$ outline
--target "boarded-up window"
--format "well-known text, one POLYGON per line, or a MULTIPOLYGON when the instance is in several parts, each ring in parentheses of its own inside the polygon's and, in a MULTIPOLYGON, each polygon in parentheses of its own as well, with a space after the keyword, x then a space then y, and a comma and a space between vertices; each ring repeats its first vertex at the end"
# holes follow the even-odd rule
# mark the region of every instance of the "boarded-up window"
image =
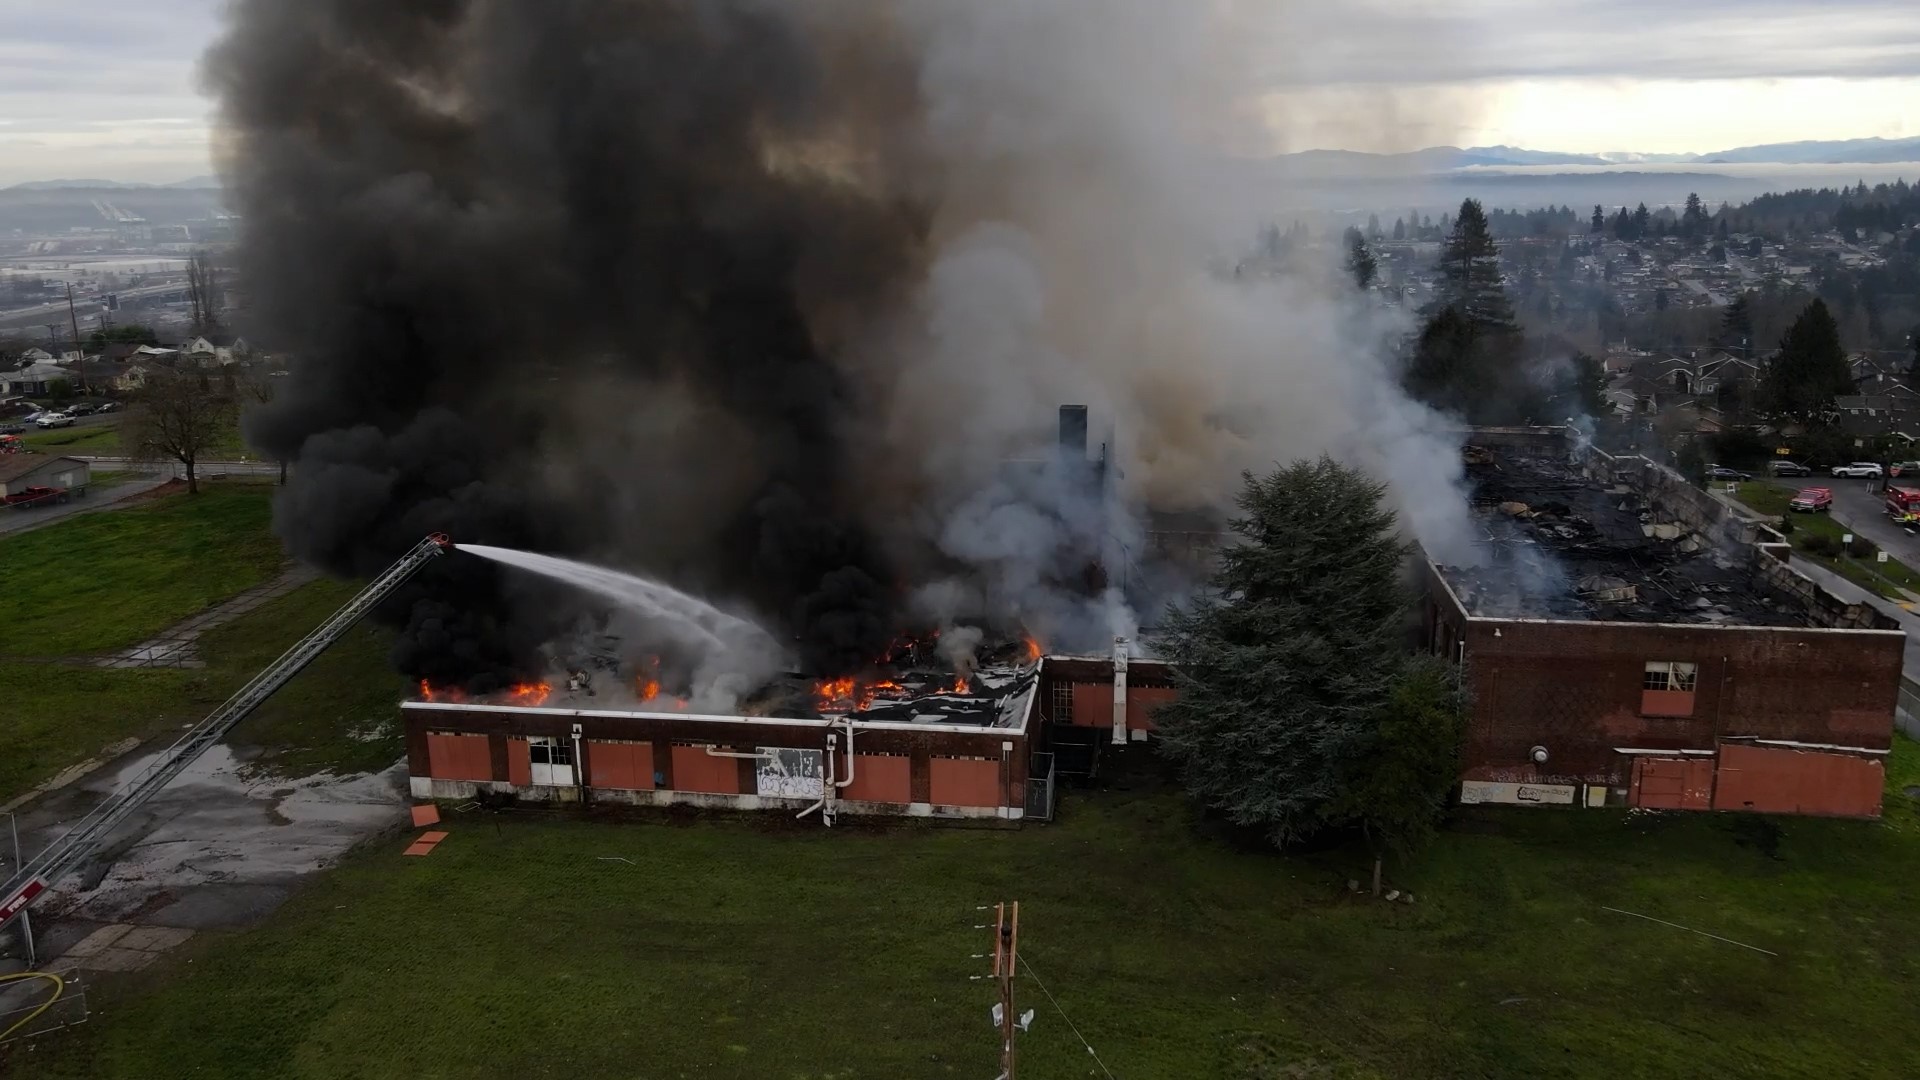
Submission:
POLYGON ((1139 686, 1128 688, 1127 711, 1127 725, 1130 730, 1153 731, 1155 726, 1153 720, 1154 711, 1160 706, 1177 698, 1177 691, 1170 687, 1139 686))
POLYGON ((1651 809, 1679 809, 1704 810, 1709 808, 1712 793, 1714 766, 1712 759, 1662 756, 1640 756, 1635 758, 1629 795, 1629 805, 1651 809))
POLYGON ((1001 761, 990 759, 933 757, 930 761, 930 796, 932 804, 941 806, 994 807, 1002 805, 1001 788, 1001 761))
POLYGON ((1697 668, 1693 663, 1659 661, 1645 663, 1641 707, 1641 715, 1661 717, 1687 717, 1693 714, 1697 668))
POLYGON ((1113 723, 1113 689, 1110 683, 1081 683, 1072 684, 1070 723, 1077 726, 1100 727, 1111 727, 1113 723))
POLYGON ((653 749, 651 743, 590 741, 588 745, 589 787, 608 789, 649 790, 654 789, 653 749))
POLYGON ((427 733, 429 775, 434 779, 482 782, 494 780, 488 737, 477 734, 427 733))
POLYGON ((911 758, 905 755, 855 754, 853 760, 853 782, 840 791, 840 797, 848 800, 906 804, 911 802, 911 758))
POLYGON ((533 781, 531 766, 531 755, 529 743, 525 738, 508 738, 507 747, 508 781, 516 787, 530 786, 533 781))
POLYGON ((672 757, 674 789, 680 791, 734 795, 741 794, 738 759, 708 754, 706 744, 675 744, 671 750, 672 757))

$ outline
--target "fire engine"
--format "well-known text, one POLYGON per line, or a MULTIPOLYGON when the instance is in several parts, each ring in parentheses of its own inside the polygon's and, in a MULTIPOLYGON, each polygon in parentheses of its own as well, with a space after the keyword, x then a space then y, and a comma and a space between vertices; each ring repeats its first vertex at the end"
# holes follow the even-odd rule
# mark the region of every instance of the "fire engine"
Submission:
POLYGON ((1889 517, 1896 523, 1910 525, 1920 522, 1920 488, 1889 485, 1886 491, 1885 507, 1889 517))

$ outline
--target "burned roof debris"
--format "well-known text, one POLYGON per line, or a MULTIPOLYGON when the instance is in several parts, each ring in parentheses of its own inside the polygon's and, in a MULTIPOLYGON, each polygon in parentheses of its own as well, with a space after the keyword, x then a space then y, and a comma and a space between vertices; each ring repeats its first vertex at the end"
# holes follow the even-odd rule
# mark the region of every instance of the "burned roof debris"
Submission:
POLYGON ((1566 459, 1469 445, 1462 452, 1485 557, 1479 565, 1436 567, 1469 614, 1483 617, 1795 627, 1816 626, 1802 605, 1762 589, 1751 566, 1752 551, 1727 550, 1675 520, 1626 483, 1596 482, 1566 459))

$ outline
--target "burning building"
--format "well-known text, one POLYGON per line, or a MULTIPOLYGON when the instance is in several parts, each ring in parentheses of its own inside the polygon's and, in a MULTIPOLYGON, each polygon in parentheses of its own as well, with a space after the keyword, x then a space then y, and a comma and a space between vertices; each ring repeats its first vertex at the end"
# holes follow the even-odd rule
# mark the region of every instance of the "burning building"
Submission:
POLYGON ((906 659, 864 680, 773 680, 739 715, 702 714, 643 682, 631 707, 610 704, 588 678, 560 688, 545 684, 514 687, 483 702, 422 687, 422 698, 402 705, 412 794, 419 798, 464 799, 501 791, 540 801, 783 809, 832 822, 837 813, 992 818, 1010 821, 1051 816, 1056 775, 1090 770, 1103 742, 1141 741, 1151 730, 1151 707, 1171 695, 1163 664, 1128 658, 1123 642, 1111 658, 1042 656, 1038 644, 1027 638, 984 653, 980 664, 958 675, 906 659))
POLYGON ((1901 674, 1905 634, 1873 607, 1841 601, 1792 567, 1789 547, 1771 530, 1645 458, 1618 458, 1571 440, 1560 429, 1477 433, 1467 457, 1483 557, 1477 567, 1425 563, 1424 637, 1427 647, 1460 663, 1471 700, 1462 789, 1465 802, 1549 803, 1878 816, 1901 674))

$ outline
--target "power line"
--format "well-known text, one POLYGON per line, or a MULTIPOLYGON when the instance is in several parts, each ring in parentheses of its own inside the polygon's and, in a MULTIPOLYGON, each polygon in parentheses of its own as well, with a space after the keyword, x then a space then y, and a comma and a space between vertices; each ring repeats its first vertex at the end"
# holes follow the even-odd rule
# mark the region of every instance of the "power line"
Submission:
POLYGON ((1035 982, 1078 1039, 1082 1042, 1083 1046, 1094 1059, 1104 1075, 1110 1080, 1114 1080, 1113 1075, 1087 1040, 1045 985, 1024 956, 1018 956, 1018 963, 1035 982))

